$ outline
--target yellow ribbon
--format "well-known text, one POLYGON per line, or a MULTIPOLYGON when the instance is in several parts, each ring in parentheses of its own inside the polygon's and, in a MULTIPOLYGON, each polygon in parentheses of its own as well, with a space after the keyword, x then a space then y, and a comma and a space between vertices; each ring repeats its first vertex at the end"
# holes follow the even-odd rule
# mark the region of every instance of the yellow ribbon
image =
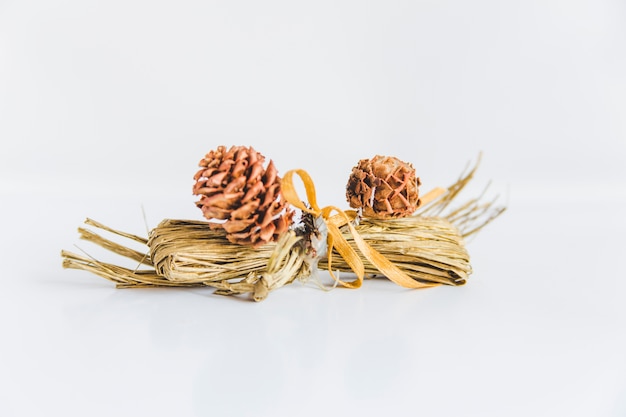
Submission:
POLYGON ((281 182, 281 192, 284 198, 292 205, 317 217, 322 217, 326 224, 328 231, 327 243, 328 269, 332 277, 340 284, 348 288, 358 288, 362 285, 364 274, 364 265, 362 260, 340 231, 340 227, 347 225, 357 247, 364 257, 384 275, 389 279, 397 284, 407 288, 426 288, 436 286, 440 284, 427 284, 419 282, 411 278, 388 259, 369 245, 360 235, 352 223, 357 214, 352 210, 344 211, 334 206, 327 206, 321 209, 317 204, 315 188, 312 180, 308 173, 301 169, 287 171, 281 182), (331 267, 332 261, 332 251, 334 247, 350 267, 357 277, 355 281, 345 282, 338 279, 334 274, 331 267), (298 196, 293 181, 293 174, 300 176, 304 186, 310 208, 303 203, 298 196), (338 213, 331 216, 332 212, 338 213))

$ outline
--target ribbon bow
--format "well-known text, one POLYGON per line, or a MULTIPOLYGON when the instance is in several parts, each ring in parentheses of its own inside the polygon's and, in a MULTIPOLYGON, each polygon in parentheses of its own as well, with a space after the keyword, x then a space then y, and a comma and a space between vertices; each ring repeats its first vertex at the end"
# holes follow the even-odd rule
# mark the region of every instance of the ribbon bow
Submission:
POLYGON ((365 272, 364 264, 362 260, 340 231, 340 227, 347 225, 355 243, 362 255, 384 275, 389 279, 399 285, 408 288, 425 288, 439 285, 422 283, 411 278, 388 259, 369 245, 360 235, 351 222, 356 218, 356 212, 350 210, 346 212, 334 206, 327 206, 321 209, 317 204, 315 188, 312 179, 306 171, 301 169, 295 169, 285 173, 281 182, 281 192, 284 198, 292 205, 316 217, 322 217, 326 224, 328 231, 327 243, 328 269, 332 277, 342 286, 355 289, 361 287, 365 272), (338 279, 334 274, 331 267, 333 247, 350 267, 357 277, 355 281, 345 282, 338 279), (298 175, 303 182, 310 208, 303 203, 298 196, 293 181, 293 174, 298 175))

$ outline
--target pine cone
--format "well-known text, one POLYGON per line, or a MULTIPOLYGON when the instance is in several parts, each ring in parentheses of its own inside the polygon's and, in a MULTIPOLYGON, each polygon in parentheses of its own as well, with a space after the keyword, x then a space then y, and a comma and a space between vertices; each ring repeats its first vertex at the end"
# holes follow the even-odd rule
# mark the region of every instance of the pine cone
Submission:
POLYGON ((225 146, 219 146, 216 150, 210 151, 199 163, 200 169, 194 176, 195 183, 192 194, 201 196, 196 205, 202 210, 204 217, 210 220, 225 220, 221 222, 211 222, 211 227, 225 229, 228 240, 234 243, 257 246, 276 240, 283 232, 287 231, 292 222, 293 211, 282 198, 280 191, 280 179, 272 161, 264 168, 265 157, 251 147, 233 146, 227 150, 225 146))
POLYGON ((376 155, 373 159, 363 159, 353 168, 347 185, 346 196, 351 208, 362 208, 364 217, 384 219, 389 218, 405 217, 413 214, 420 204, 418 189, 421 181, 416 176, 413 166, 396 158, 376 155))

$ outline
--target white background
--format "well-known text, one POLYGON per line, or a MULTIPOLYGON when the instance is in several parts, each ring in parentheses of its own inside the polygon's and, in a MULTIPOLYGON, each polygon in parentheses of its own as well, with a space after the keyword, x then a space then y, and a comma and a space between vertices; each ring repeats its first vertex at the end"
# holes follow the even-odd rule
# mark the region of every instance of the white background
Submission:
POLYGON ((624 270, 626 187, 626 3, 617 0, 531 1, 149 1, 0 1, 0 260, 0 416, 225 415, 626 416, 626 287, 624 270), (298 284, 279 290, 261 304, 216 296, 208 289, 116 290, 110 282, 84 272, 61 269, 60 249, 101 253, 78 239, 76 228, 89 216, 112 227, 144 235, 152 227, 164 218, 202 219, 190 192, 197 163, 206 152, 221 144, 251 145, 273 160, 280 171, 304 167, 315 180, 321 204, 345 207, 344 188, 350 169, 358 160, 379 154, 394 155, 415 164, 424 190, 451 183, 482 150, 483 160, 470 196, 492 180, 490 191, 509 211, 468 243, 474 270, 467 287, 406 291, 387 281, 367 281, 362 289, 326 292, 298 284))

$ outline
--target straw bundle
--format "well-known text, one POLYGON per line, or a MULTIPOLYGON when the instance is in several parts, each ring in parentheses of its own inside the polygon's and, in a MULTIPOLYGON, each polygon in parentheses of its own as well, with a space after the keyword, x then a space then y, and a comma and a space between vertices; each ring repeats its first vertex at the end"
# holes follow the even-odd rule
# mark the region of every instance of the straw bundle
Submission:
MULTIPOLYGON (((425 283, 453 285, 464 285, 471 272, 469 255, 465 248, 463 239, 457 228, 443 218, 413 216, 403 218, 383 221, 379 220, 363 219, 356 229, 363 238, 376 250, 381 253, 413 279, 425 283)), ((344 271, 350 271, 349 267, 337 253, 336 260, 332 264, 333 269, 344 271)), ((365 272, 369 275, 381 275, 378 270, 372 263, 365 261, 365 272)), ((356 250, 356 245, 351 235, 346 233, 346 239, 356 250)), ((320 268, 328 268, 327 258, 320 261, 320 268)))
POLYGON ((147 253, 143 254, 107 239, 89 229, 79 228, 81 238, 140 263, 136 269, 126 268, 62 250, 63 267, 88 271, 114 282, 117 288, 212 286, 217 289, 216 293, 224 295, 251 293, 259 300, 265 297, 268 292, 310 274, 311 270, 306 257, 296 244, 301 240, 293 231, 287 232, 275 243, 269 243, 257 248, 230 243, 224 230, 210 228, 208 222, 166 219, 150 232, 150 239, 145 239, 109 228, 91 219, 87 219, 84 224, 145 244, 147 253), (141 265, 149 267, 140 269, 141 265))

